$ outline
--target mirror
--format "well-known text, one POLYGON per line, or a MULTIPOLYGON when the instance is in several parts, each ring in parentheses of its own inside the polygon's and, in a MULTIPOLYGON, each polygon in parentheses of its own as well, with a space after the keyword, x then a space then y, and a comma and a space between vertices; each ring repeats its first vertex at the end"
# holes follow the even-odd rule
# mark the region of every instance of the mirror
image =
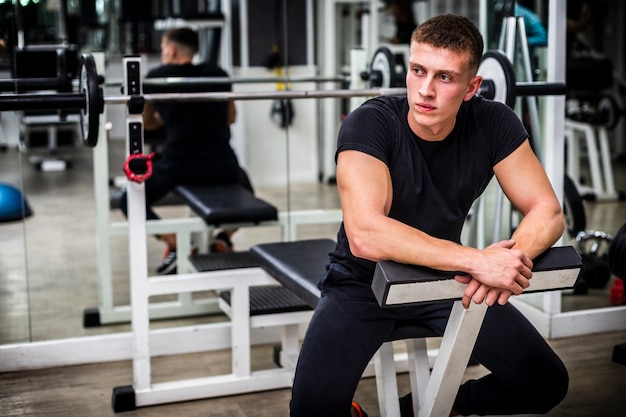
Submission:
MULTIPOLYGON (((98 259, 102 246, 97 227, 103 209, 107 214, 106 225, 126 220, 110 199, 126 183, 120 168, 125 159, 124 106, 107 106, 107 121, 111 122, 104 161, 106 173, 94 171, 95 152, 76 143, 75 120, 49 130, 47 123, 23 125, 22 114, 3 112, 0 118, 0 183, 15 186, 27 199, 35 214, 22 220, 0 223, 0 264, 4 271, 1 275, 0 309, 5 313, 0 330, 0 345, 125 332, 130 329, 127 319, 116 317, 113 307, 103 307, 103 293, 111 306, 128 306, 128 238, 116 235, 105 239, 111 262, 104 268, 98 259), (106 203, 98 207, 96 203, 98 186, 106 189, 106 203)), ((22 33, 18 29, 13 2, 0 2, 2 37, 9 46, 21 40, 26 49, 40 50, 53 45, 68 43, 70 53, 105 51, 106 95, 120 95, 123 54, 141 54, 143 72, 159 64, 160 37, 167 25, 203 17, 203 59, 224 63, 232 77, 258 80, 233 84, 236 92, 296 90, 300 89, 345 88, 351 48, 366 41, 361 23, 362 5, 337 5, 337 34, 344 41, 336 43, 332 72, 325 69, 328 48, 314 28, 332 29, 319 20, 321 3, 310 0, 214 1, 197 2, 194 10, 177 1, 51 1, 27 2, 20 14, 22 33), (233 24, 228 29, 220 25, 219 11, 224 12, 233 24), (233 39, 228 49, 223 47, 226 38, 233 39), (320 74, 331 79, 315 80, 320 74)), ((334 179, 334 147, 336 128, 352 103, 343 99, 293 100, 288 105, 275 100, 237 101, 238 119, 231 129, 233 145, 242 165, 246 167, 258 195, 284 211, 339 208, 334 179), (291 108, 292 123, 284 115, 287 108, 291 108)), ((584 201, 588 227, 612 232, 618 229, 615 221, 625 218, 620 203, 600 204, 584 201)), ((426 15, 457 11, 478 20, 481 1, 463 2, 452 7, 445 2, 417 1, 414 5, 418 22, 426 15)), ((489 48, 496 46, 501 28, 500 19, 514 2, 491 0, 486 2, 489 48)), ((277 227, 242 228, 233 240, 238 251, 262 240, 280 240, 280 231, 277 227)), ((301 237, 326 236, 335 238, 336 223, 322 226, 303 226, 299 231, 301 237)), ((3 79, 14 77, 14 48, 10 47, 0 55, 0 69, 3 79)), ((377 40, 386 42, 393 34, 394 17, 382 10, 377 40)), ((154 239, 148 239, 148 261, 151 271, 160 263, 164 246, 154 239)), ((576 297, 563 295, 564 309, 590 308, 594 297, 576 297)), ((157 210, 165 217, 188 217, 189 209, 179 205, 163 205, 157 210)), ((607 44, 607 36, 596 23, 587 29, 596 47, 607 44)), ((545 77, 546 50, 537 49, 536 77, 545 77)), ((156 320, 154 326, 177 326, 197 319, 180 317, 172 320, 156 320)), ((547 2, 531 2, 544 22, 548 22, 547 2)), ((624 53, 606 51, 618 67, 624 68, 624 53)), ((611 13, 605 13, 606 28, 619 28, 614 19, 611 13)), ((622 176, 616 178, 616 188, 625 189, 622 176)), ((604 294, 597 297, 606 306, 604 294)), ((170 301, 170 296, 153 301, 170 301)), ((72 68, 70 55, 65 62, 72 68)), ((623 122, 616 132, 623 132, 623 122)))

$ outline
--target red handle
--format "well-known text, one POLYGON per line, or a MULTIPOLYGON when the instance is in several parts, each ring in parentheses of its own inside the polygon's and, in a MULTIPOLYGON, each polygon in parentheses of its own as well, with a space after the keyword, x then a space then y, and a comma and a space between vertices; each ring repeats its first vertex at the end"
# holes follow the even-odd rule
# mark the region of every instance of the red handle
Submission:
POLYGON ((138 154, 133 154, 128 157, 124 163, 123 170, 129 180, 137 183, 141 183, 148 179, 152 174, 152 160, 155 154, 153 151, 150 155, 138 154), (134 160, 141 160, 145 161, 145 173, 144 170, 144 166, 141 166, 141 172, 135 172, 131 166, 134 160))

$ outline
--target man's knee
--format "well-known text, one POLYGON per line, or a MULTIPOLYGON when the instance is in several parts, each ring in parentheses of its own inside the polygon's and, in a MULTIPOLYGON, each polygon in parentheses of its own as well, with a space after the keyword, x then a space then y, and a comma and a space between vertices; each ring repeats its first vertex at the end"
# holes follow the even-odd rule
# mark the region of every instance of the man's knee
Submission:
POLYGON ((533 409, 528 411, 537 414, 543 414, 547 413, 563 401, 568 391, 569 383, 569 375, 564 365, 559 361, 544 372, 540 378, 533 384, 528 384, 527 389, 526 398, 532 399, 533 409))

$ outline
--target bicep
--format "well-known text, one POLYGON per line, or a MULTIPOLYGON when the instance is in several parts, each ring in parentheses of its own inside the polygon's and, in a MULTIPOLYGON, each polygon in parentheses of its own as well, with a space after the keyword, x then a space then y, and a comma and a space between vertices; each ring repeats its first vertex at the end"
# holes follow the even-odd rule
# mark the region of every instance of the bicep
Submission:
POLYGON ((347 231, 355 227, 367 227, 367 223, 377 216, 386 216, 389 212, 391 204, 392 189, 389 171, 386 165, 378 159, 362 152, 353 150, 339 152, 337 163, 337 182, 344 219, 344 223, 347 231))
POLYGON ((494 168, 495 175, 503 191, 511 202, 522 214, 526 214, 535 204, 542 203, 558 203, 555 193, 544 169, 531 148, 528 140, 527 140, 508 156, 497 164, 494 168))

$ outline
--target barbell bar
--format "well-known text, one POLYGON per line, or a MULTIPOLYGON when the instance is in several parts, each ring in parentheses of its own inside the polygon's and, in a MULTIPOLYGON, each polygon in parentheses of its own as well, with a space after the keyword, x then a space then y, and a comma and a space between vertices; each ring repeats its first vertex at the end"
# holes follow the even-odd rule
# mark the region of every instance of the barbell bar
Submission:
POLYGON ((93 148, 97 143, 97 139, 99 123, 99 114, 103 112, 104 104, 128 104, 131 100, 149 102, 172 101, 220 101, 276 99, 331 98, 343 98, 360 96, 400 95, 405 94, 405 89, 399 88, 392 89, 326 90, 306 90, 296 91, 292 90, 276 92, 213 92, 191 93, 168 93, 146 94, 138 96, 121 95, 117 96, 104 96, 102 91, 93 56, 89 54, 82 54, 80 60, 80 71, 78 93, 32 94, 0 94, 0 111, 29 110, 80 110, 81 115, 80 119, 82 134, 83 144, 93 148))
MULTIPOLYGON (((105 104, 127 104, 132 101, 156 102, 163 101, 226 101, 276 99, 335 98, 370 97, 385 95, 406 95, 406 89, 399 87, 360 89, 320 90, 290 90, 275 92, 213 92, 191 93, 158 93, 133 96, 125 95, 105 97, 100 86, 102 80, 98 76, 93 55, 83 53, 80 58, 80 68, 78 93, 36 94, 0 94, 0 111, 25 110, 33 109, 42 110, 79 110, 83 144, 90 147, 96 146, 99 126, 99 116, 103 111, 105 104)), ((484 88, 478 92, 488 98, 504 102, 512 106, 516 95, 535 95, 564 94, 566 85, 557 83, 539 83, 515 84, 513 67, 509 60, 498 51, 487 51, 484 56, 478 73, 482 70, 484 88)))
POLYGON ((497 50, 489 50, 484 53, 477 73, 483 77, 483 81, 479 89, 478 94, 486 98, 495 100, 506 104, 513 109, 517 96, 524 96, 566 95, 566 83, 532 82, 516 82, 515 77, 515 71, 513 65, 506 55, 497 50))
POLYGON ((26 78, 4 79, 0 79, 0 92, 23 91, 48 90, 59 90, 72 87, 72 81, 68 78, 64 79, 59 77, 42 77, 38 78, 26 78))
MULTIPOLYGON (((516 96, 524 96, 564 95, 566 91, 566 83, 531 82, 515 82, 515 71, 511 62, 502 52, 495 50, 489 50, 484 53, 477 73, 484 78, 477 94, 486 98, 502 102, 514 108, 516 96)), ((400 58, 388 48, 383 46, 376 50, 370 64, 370 70, 361 74, 362 79, 370 82, 370 86, 386 88, 399 87, 405 85, 406 66, 404 66, 405 58, 400 58)))

